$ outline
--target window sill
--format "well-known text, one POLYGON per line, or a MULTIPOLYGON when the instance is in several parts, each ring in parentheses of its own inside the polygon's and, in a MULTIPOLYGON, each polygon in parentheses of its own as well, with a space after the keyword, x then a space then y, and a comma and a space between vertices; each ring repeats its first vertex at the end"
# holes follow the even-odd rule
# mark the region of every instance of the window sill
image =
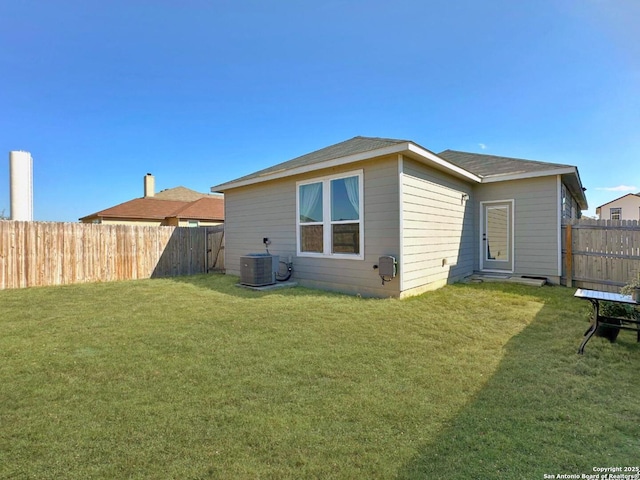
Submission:
POLYGON ((297 257, 312 258, 330 259, 351 260, 364 260, 364 255, 362 254, 354 255, 356 254, 327 254, 321 253, 301 252, 297 252, 297 257))

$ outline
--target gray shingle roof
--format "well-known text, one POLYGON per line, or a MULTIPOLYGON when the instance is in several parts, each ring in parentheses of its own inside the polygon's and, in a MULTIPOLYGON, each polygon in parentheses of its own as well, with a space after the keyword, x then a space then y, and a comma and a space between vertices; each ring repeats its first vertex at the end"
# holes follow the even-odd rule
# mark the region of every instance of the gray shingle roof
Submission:
POLYGON ((568 165, 498 156, 446 150, 437 155, 409 140, 357 136, 349 140, 344 141, 236 179, 226 183, 212 187, 212 191, 223 192, 229 189, 261 182, 319 168, 335 163, 333 161, 344 163, 368 158, 367 154, 371 151, 371 157, 391 152, 405 152, 408 156, 445 170, 455 175, 478 181, 498 181, 502 179, 527 178, 533 176, 552 174, 562 174, 574 195, 579 199, 582 206, 586 209, 586 201, 576 167, 568 165))
POLYGON ((482 178, 495 177, 506 175, 533 173, 559 168, 572 168, 568 165, 545 162, 482 154, 463 152, 451 150, 446 150, 437 154, 441 158, 482 178))
POLYGON ((239 182, 268 175, 274 173, 299 167, 307 166, 322 162, 379 149, 407 142, 407 140, 389 139, 383 138, 358 136, 353 138, 292 159, 236 179, 233 182, 239 182))

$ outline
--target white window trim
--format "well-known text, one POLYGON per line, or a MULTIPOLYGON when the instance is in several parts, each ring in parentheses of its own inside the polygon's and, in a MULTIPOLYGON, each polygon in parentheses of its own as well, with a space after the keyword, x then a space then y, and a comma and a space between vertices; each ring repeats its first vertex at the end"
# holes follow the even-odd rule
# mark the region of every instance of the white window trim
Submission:
POLYGON ((479 202, 480 208, 479 219, 480 217, 480 229, 479 231, 481 234, 484 228, 484 206, 488 204, 506 203, 510 203, 511 213, 510 217, 511 223, 511 231, 510 233, 512 245, 512 252, 511 269, 489 269, 484 267, 483 254, 484 256, 484 243, 480 237, 479 240, 479 267, 481 272, 496 273, 514 273, 515 271, 516 252, 515 235, 515 199, 507 199, 503 200, 497 200, 483 201, 479 202))
POLYGON ((324 258, 328 258, 352 260, 364 260, 365 256, 364 249, 364 192, 363 169, 358 170, 329 175, 296 182, 296 245, 297 255, 301 257, 324 258), (358 176, 359 192, 359 238, 360 242, 359 249, 359 254, 332 253, 332 223, 355 223, 354 221, 334 222, 331 221, 331 194, 330 181, 353 176, 358 176), (300 225, 300 186, 306 185, 315 183, 322 183, 323 200, 323 253, 309 252, 301 252, 300 225))

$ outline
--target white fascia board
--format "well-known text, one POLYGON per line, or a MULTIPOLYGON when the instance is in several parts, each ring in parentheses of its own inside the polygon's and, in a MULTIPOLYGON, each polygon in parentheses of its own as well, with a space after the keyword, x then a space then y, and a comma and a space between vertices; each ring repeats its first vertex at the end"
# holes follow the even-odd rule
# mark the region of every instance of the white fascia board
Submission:
POLYGON ((410 142, 407 146, 409 151, 419 155, 433 164, 435 164, 448 171, 457 175, 478 183, 480 183, 484 180, 480 177, 473 174, 464 169, 444 160, 436 155, 410 142))
POLYGON ((559 175, 568 174, 576 174, 576 170, 575 167, 565 167, 567 168, 562 168, 546 170, 535 172, 527 172, 486 177, 482 177, 482 183, 492 183, 513 180, 528 179, 538 177, 559 175))

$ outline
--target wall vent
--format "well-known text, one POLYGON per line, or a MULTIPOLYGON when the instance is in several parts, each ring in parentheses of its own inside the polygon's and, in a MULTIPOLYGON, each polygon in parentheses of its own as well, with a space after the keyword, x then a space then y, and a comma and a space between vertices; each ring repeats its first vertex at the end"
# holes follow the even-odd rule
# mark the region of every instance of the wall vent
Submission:
POLYGON ((263 286, 275 284, 276 282, 275 273, 276 275, 280 257, 265 253, 255 253, 240 257, 240 283, 244 285, 253 286, 263 286))

